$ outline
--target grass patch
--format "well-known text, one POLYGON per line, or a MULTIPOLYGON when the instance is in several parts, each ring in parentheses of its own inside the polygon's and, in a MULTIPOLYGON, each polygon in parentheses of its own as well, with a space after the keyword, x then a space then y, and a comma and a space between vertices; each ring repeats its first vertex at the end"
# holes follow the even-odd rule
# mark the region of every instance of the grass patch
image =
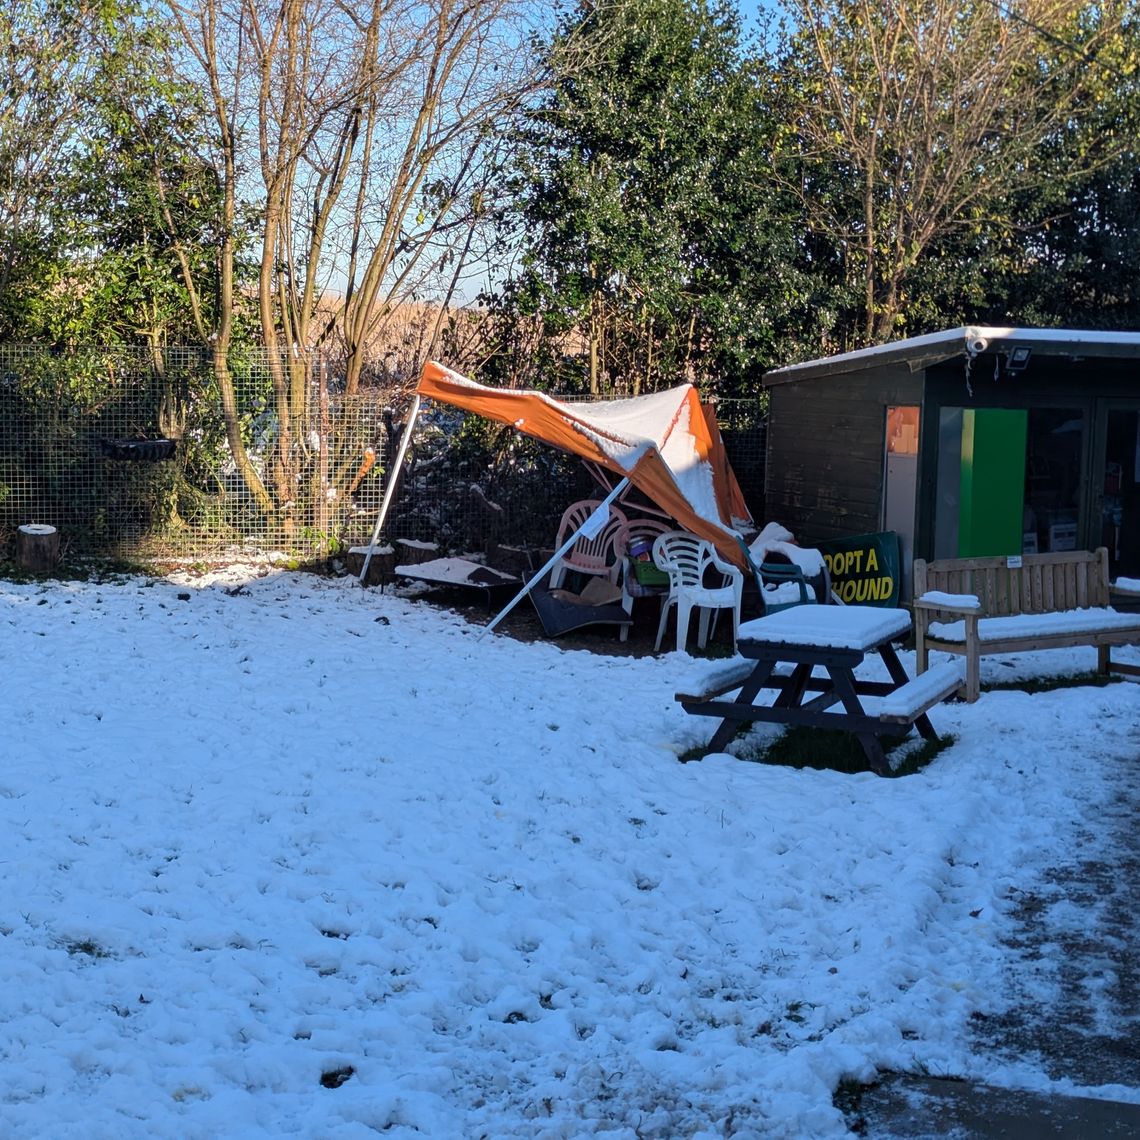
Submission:
MULTIPOLYGON (((694 642, 693 646, 686 645, 686 651, 690 656, 702 659, 716 660, 733 658, 736 654, 736 649, 731 643, 716 641, 710 639, 703 649, 696 646, 694 642)), ((663 644, 664 651, 668 652, 670 647, 667 641, 663 644)))
POLYGON ((868 1126, 863 1110, 863 1097, 867 1089, 874 1086, 864 1084, 852 1078, 844 1078, 839 1083, 833 1095, 833 1104, 843 1115, 849 1131, 856 1135, 866 1135, 868 1126))
MULTIPOLYGON (((738 758, 744 761, 785 766, 800 769, 809 768, 853 774, 870 771, 869 762, 858 740, 853 734, 838 730, 792 726, 760 748, 742 753, 738 758)), ((943 734, 936 740, 926 740, 912 735, 905 737, 879 737, 889 764, 888 779, 915 774, 956 741, 955 735, 943 734)), ((699 745, 682 752, 678 758, 681 762, 700 760, 708 753, 707 745, 699 745)), ((744 724, 737 736, 751 726, 744 724)))
POLYGON ((70 956, 86 956, 94 959, 111 958, 111 953, 92 939, 82 939, 65 943, 64 947, 70 956))
POLYGON ((1067 688, 1091 686, 1101 687, 1122 682, 1122 677, 1110 674, 1104 675, 1092 670, 1084 673, 1037 678, 1029 678, 988 683, 982 686, 982 692, 997 691, 1020 691, 1031 695, 1067 688))
MULTIPOLYGON (((843 731, 796 726, 791 726, 758 752, 741 757, 750 761, 796 768, 816 768, 854 774, 869 771, 869 763, 860 743, 853 734, 843 731)), ((955 737, 944 735, 937 740, 924 740, 913 737, 879 737, 888 761, 890 778, 914 774, 926 766, 931 760, 954 742, 955 737)))

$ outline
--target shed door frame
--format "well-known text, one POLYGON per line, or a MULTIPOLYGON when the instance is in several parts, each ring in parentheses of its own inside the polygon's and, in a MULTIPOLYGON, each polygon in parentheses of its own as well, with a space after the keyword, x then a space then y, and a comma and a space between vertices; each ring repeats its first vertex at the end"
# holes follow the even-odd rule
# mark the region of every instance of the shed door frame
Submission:
MULTIPOLYGON (((1104 397, 1095 400, 1092 419, 1090 464, 1087 469, 1090 473, 1086 481, 1087 523, 1084 537, 1089 548, 1093 549, 1102 544, 1103 533, 1100 529, 1103 523, 1106 491, 1105 482, 1101 477, 1102 471, 1108 461, 1108 433, 1109 418, 1112 413, 1135 413, 1140 427, 1140 400, 1126 397, 1104 397)), ((1110 550, 1110 564, 1116 577, 1114 552, 1110 550)), ((1134 577, 1138 575, 1128 568, 1127 576, 1134 577)))

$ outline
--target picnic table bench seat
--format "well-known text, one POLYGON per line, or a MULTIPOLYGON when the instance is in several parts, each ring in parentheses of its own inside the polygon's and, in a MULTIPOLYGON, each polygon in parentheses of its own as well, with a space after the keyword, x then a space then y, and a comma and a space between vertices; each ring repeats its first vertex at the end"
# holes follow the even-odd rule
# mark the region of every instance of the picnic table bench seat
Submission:
POLYGON ((944 662, 929 669, 883 697, 878 706, 878 718, 885 723, 910 724, 920 715, 957 692, 962 685, 964 668, 962 662, 944 662))
POLYGON ((965 657, 965 699, 976 702, 980 692, 980 657, 988 654, 1087 646, 1098 649, 1098 672, 1134 672, 1136 667, 1111 663, 1111 647, 1140 642, 1140 613, 1119 612, 1110 606, 1107 550, 1072 551, 1020 556, 926 561, 916 558, 914 566, 916 669, 921 676, 927 669, 932 649, 965 657))
MULTIPOLYGON (((678 702, 686 702, 697 703, 713 699, 740 688, 753 672, 756 663, 746 659, 738 658, 718 666, 709 673, 681 682, 685 687, 676 691, 674 699, 678 702)), ((786 674, 791 672, 786 666, 778 666, 777 671, 786 674)))
MULTIPOLYGON (((870 683, 867 689, 881 688, 885 694, 880 699, 876 716, 885 724, 912 724, 919 716, 957 692, 962 687, 964 667, 961 662, 943 662, 896 688, 870 683)), ((691 684, 675 693, 675 701, 682 703, 696 704, 713 700, 739 688, 748 680, 754 669, 754 661, 736 660, 725 664, 700 679, 700 683, 691 684)), ((773 670, 773 683, 779 688, 792 676, 793 667, 782 663, 773 670)), ((814 691, 826 688, 825 681, 813 679, 804 686, 814 691)))

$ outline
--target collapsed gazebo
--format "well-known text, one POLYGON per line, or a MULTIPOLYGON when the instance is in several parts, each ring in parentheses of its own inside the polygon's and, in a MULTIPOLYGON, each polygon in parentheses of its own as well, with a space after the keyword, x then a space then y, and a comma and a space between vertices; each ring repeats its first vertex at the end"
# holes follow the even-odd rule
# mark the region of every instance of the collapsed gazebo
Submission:
POLYGON ((679 526, 711 542, 727 560, 744 567, 740 536, 756 529, 730 464, 712 405, 702 402, 695 386, 688 384, 652 394, 622 399, 567 403, 538 391, 491 388, 474 382, 434 361, 424 365, 370 547, 375 547, 421 400, 428 398, 486 417, 582 459, 608 491, 605 507, 633 486, 679 526))

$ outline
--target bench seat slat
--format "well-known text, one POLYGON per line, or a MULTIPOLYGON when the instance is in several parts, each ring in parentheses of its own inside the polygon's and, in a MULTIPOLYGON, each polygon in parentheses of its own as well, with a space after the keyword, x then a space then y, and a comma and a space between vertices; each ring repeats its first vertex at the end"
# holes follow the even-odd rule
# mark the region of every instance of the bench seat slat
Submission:
MULTIPOLYGON (((984 643, 1014 639, 1028 640, 1069 635, 1093 635, 1118 631, 1133 631, 1140 635, 1140 614, 1121 612, 1106 608, 1076 609, 1048 613, 1008 615, 980 618, 978 625, 978 639, 984 643)), ((965 624, 961 621, 947 623, 934 621, 929 627, 928 639, 943 641, 963 641, 965 637, 965 624)))
POLYGON ((960 662, 945 662, 937 665, 904 684, 882 699, 878 711, 879 720, 898 723, 910 723, 932 706, 941 702, 960 688, 964 679, 964 668, 960 662))

